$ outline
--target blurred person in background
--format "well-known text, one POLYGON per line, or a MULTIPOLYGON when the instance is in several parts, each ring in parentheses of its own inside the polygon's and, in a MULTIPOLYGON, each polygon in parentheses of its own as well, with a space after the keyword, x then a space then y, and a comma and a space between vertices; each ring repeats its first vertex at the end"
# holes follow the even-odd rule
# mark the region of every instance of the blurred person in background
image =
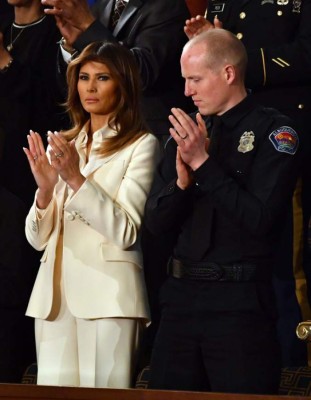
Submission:
POLYGON ((59 103, 64 99, 57 93, 57 79, 55 58, 58 50, 60 35, 53 18, 45 15, 39 0, 8 0, 2 13, 4 4, 0 6, 0 122, 2 136, 0 166, 0 177, 2 213, 1 224, 1 253, 0 257, 1 275, 1 307, 3 318, 1 333, 0 364, 0 380, 7 382, 19 382, 26 367, 35 360, 35 351, 32 321, 24 316, 28 298, 30 294, 40 257, 39 253, 35 252, 27 242, 24 230, 26 215, 32 203, 36 185, 22 150, 27 143, 27 133, 31 127, 47 133, 48 128, 57 129, 65 124, 66 117, 59 103))
POLYGON ((183 83, 180 76, 179 59, 182 47, 187 40, 183 30, 184 20, 190 16, 185 0, 175 0, 171 2, 164 0, 116 0, 97 0, 91 10, 86 0, 42 0, 46 14, 55 16, 61 33, 64 38, 62 45, 63 55, 68 62, 71 55, 75 56, 76 52, 80 52, 87 44, 99 40, 103 40, 120 43, 132 52, 138 65, 143 87, 143 100, 142 104, 144 116, 152 132, 163 142, 168 136, 169 125, 167 119, 171 106, 178 106, 188 109, 192 106, 183 93, 183 83))

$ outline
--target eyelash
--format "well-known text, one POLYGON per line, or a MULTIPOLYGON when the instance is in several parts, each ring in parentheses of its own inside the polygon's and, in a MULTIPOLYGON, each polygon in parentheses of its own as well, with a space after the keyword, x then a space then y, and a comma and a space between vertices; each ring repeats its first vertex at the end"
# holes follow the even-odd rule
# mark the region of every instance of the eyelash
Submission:
MULTIPOLYGON (((99 77, 98 75, 98 80, 102 81, 106 81, 110 79, 111 78, 107 75, 100 75, 99 77)), ((90 78, 86 75, 79 75, 79 80, 87 80, 90 78)))

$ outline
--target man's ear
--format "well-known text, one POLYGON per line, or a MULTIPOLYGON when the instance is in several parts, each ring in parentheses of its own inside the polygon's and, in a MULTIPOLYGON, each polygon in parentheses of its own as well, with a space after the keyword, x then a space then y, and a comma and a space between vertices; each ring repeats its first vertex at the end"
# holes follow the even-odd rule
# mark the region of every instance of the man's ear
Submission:
POLYGON ((235 69, 233 65, 232 65, 229 64, 224 67, 224 71, 225 77, 227 84, 232 84, 236 77, 236 73, 235 69))

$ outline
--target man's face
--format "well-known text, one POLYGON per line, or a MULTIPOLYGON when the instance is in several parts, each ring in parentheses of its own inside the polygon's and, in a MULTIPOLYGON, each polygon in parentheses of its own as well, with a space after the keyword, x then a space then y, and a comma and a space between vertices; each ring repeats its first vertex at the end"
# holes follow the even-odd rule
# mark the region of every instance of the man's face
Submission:
POLYGON ((223 68, 221 68, 217 71, 213 71, 207 66, 205 52, 206 54, 206 48, 201 43, 185 48, 181 57, 181 67, 182 75, 185 80, 185 96, 191 96, 194 103, 202 115, 220 115, 227 110, 227 106, 229 94, 227 82, 225 78, 225 72, 223 68))

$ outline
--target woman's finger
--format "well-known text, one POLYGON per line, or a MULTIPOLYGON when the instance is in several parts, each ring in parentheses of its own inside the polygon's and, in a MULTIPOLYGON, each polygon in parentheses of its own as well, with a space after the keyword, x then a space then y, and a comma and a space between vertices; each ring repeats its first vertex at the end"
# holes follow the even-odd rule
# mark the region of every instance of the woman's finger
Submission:
POLYGON ((49 131, 48 134, 48 141, 54 153, 57 158, 63 157, 64 155, 67 151, 67 142, 63 137, 62 138, 58 132, 51 133, 53 132, 49 131))

